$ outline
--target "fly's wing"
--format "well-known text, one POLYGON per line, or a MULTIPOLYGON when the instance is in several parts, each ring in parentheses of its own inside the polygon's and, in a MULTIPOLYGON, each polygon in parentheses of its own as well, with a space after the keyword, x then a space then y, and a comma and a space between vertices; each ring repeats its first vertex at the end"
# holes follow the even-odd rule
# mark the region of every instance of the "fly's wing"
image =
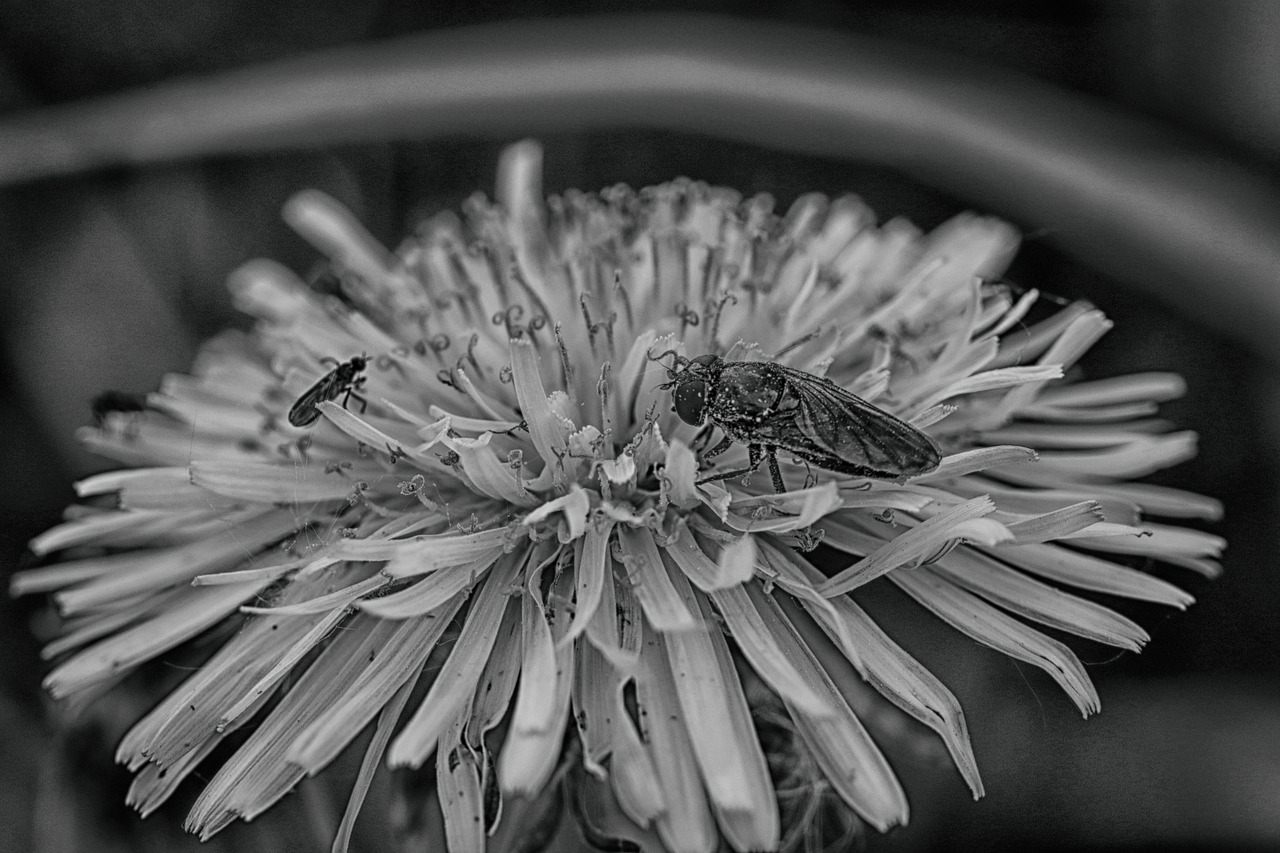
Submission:
POLYGON ((313 385, 293 404, 288 414, 288 420, 291 425, 299 428, 309 426, 320 418, 321 412, 315 407, 320 403, 333 398, 332 388, 335 381, 332 371, 313 385))
POLYGON ((803 437, 813 463, 830 469, 864 476, 894 479, 926 473, 937 467, 941 457, 938 448, 926 434, 829 381, 804 372, 778 365, 787 379, 788 389, 799 403, 794 424, 803 437))

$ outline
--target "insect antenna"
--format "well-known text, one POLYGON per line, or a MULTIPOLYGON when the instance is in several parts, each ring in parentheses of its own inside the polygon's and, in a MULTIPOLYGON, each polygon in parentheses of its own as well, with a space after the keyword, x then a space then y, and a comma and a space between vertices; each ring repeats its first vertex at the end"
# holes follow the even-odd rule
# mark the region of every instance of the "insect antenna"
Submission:
POLYGON ((667 371, 668 377, 671 381, 657 386, 658 390, 666 390, 671 387, 677 375, 678 369, 688 365, 690 360, 682 356, 674 349, 669 349, 655 357, 651 352, 646 355, 650 361, 657 363, 667 371), (668 356, 673 356, 673 364, 670 368, 660 360, 668 356))

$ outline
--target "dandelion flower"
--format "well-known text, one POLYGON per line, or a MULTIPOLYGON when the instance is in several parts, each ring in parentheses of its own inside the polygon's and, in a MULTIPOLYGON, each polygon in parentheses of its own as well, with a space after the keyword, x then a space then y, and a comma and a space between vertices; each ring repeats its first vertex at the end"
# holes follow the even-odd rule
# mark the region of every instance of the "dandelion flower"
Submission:
POLYGON ((341 295, 321 295, 279 265, 255 261, 232 276, 235 302, 258 321, 251 334, 223 334, 204 347, 190 376, 169 376, 141 411, 109 411, 83 438, 92 450, 130 466, 76 484, 84 504, 30 544, 36 555, 65 558, 14 576, 15 593, 52 593, 66 628, 44 651, 58 662, 44 682, 56 698, 93 694, 183 642, 235 619, 234 635, 126 734, 117 755, 136 775, 129 802, 149 814, 236 728, 251 731, 206 783, 186 824, 203 838, 260 814, 374 728, 335 847, 342 848, 377 767, 424 767, 432 758, 451 851, 479 850, 500 811, 493 796, 533 795, 547 786, 569 737, 586 770, 607 783, 623 812, 674 851, 775 850, 781 841, 778 798, 736 660, 772 691, 825 783, 861 820, 882 831, 908 820, 907 800, 890 766, 796 625, 811 619, 878 692, 937 733, 976 798, 983 788, 959 703, 938 678, 910 657, 855 601, 858 587, 883 578, 969 638, 1045 670, 1086 716, 1100 701, 1078 657, 1039 626, 1137 652, 1149 638, 1139 625, 1088 597, 1093 591, 1185 609, 1191 596, 1129 565, 1138 556, 1214 575, 1223 541, 1175 523, 1218 516, 1216 501, 1131 480, 1191 457, 1196 439, 1151 417, 1183 384, 1166 373, 1077 382, 1065 374, 1110 325, 1101 312, 1078 303, 1031 324, 1034 296, 993 285, 1015 249, 1014 230, 996 220, 966 214, 925 235, 902 220, 879 225, 858 198, 804 195, 781 217, 770 201, 683 179, 637 192, 625 187, 542 199, 540 148, 528 141, 511 147, 500 162, 497 203, 475 196, 459 217, 443 213, 390 253, 329 197, 306 191, 288 203, 286 219, 330 259, 341 295), (743 443, 710 459, 711 438, 677 416, 668 386, 675 366, 704 354, 785 365, 841 387, 930 437, 941 458, 897 479, 840 473, 779 451, 780 493, 766 470, 714 481, 715 472, 749 467, 743 443), (817 540, 851 558, 828 577, 805 557, 817 540))

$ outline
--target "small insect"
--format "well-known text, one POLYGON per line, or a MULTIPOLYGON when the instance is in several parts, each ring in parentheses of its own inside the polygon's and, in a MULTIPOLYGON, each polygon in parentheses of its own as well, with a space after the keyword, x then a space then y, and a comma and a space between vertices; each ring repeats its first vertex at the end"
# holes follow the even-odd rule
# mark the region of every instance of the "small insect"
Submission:
POLYGON ((97 395, 91 402, 91 410, 94 423, 99 427, 103 426, 107 416, 112 412, 129 413, 141 413, 147 410, 147 398, 145 394, 134 393, 111 390, 107 390, 97 395))
POLYGON ((726 451, 736 441, 748 445, 748 467, 703 477, 698 483, 712 482, 754 472, 766 458, 776 492, 786 491, 776 455, 780 449, 822 469, 869 478, 898 479, 924 474, 938 467, 941 452, 928 435, 824 378, 772 362, 728 361, 712 353, 688 359, 670 350, 657 358, 674 355, 674 367, 667 368, 670 381, 660 388, 670 388, 676 414, 689 425, 700 426, 707 422, 723 431, 724 438, 702 456, 706 460, 726 451))
POLYGON ((321 363, 333 363, 333 369, 320 379, 298 398, 291 408, 288 415, 289 423, 296 427, 307 427, 319 419, 321 414, 317 407, 322 402, 335 400, 341 395, 343 408, 353 398, 360 402, 362 414, 367 408, 367 400, 357 393, 368 378, 362 375, 368 364, 368 357, 362 354, 344 362, 328 357, 321 359, 321 363))

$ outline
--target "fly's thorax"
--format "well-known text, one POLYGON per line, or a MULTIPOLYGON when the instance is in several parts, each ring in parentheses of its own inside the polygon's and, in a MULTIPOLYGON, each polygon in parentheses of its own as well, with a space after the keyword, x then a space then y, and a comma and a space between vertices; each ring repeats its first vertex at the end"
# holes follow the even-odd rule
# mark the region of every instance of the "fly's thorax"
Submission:
POLYGON ((785 408, 789 399, 785 377, 769 362, 726 362, 719 372, 710 413, 712 418, 724 423, 758 423, 785 408))

